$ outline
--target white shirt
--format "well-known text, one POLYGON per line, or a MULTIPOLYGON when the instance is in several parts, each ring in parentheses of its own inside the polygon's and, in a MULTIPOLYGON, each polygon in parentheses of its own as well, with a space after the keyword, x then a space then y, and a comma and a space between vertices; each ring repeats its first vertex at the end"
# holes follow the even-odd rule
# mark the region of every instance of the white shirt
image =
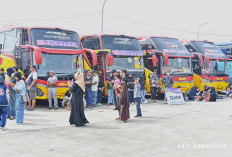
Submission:
POLYGON ((98 91, 98 86, 99 80, 97 75, 95 76, 93 76, 92 80, 93 84, 95 82, 97 82, 97 84, 91 86, 91 91, 98 91))
POLYGON ((33 72, 29 74, 28 78, 32 77, 30 76, 32 75, 33 76, 33 80, 36 80, 37 78, 37 72, 33 72))

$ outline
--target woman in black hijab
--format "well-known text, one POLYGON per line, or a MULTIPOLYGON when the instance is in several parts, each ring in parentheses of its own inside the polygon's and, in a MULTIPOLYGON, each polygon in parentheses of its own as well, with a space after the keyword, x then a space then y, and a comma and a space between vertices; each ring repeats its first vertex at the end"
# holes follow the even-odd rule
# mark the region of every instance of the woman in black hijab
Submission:
POLYGON ((84 96, 85 88, 84 77, 82 73, 76 73, 74 76, 76 80, 73 84, 70 81, 69 83, 70 89, 72 93, 71 106, 71 110, 69 122, 70 122, 70 125, 80 126, 84 126, 87 123, 89 123, 85 116, 84 111, 83 94, 84 96))

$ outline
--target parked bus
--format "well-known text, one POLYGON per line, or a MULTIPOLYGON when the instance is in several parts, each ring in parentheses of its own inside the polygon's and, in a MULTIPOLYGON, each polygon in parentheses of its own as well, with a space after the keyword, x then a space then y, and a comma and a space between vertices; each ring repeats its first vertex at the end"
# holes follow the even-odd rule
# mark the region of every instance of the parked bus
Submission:
POLYGON ((197 54, 198 57, 194 58, 192 61, 193 68, 193 72, 202 78, 203 81, 202 81, 204 85, 207 85, 215 88, 216 91, 225 91, 228 86, 228 76, 226 73, 226 66, 228 58, 227 57, 213 42, 205 41, 198 41, 192 40, 194 41, 185 41, 183 42, 188 50, 189 50, 189 52, 197 54))
MULTIPOLYGON (((137 39, 133 37, 122 35, 113 35, 103 34, 101 35, 88 35, 81 38, 81 41, 84 48, 90 49, 95 51, 97 55, 97 61, 98 65, 93 68, 94 70, 101 71, 104 77, 105 85, 105 89, 104 93, 106 96, 108 92, 106 86, 107 86, 106 79, 109 75, 110 71, 114 69, 118 71, 118 72, 123 69, 126 69, 128 73, 132 73, 135 77, 145 77, 144 71, 144 67, 143 58, 144 53, 141 49, 141 48, 137 39)), ((92 61, 91 56, 89 57, 88 55, 90 62, 92 61)), ((85 70, 86 69, 90 68, 87 66, 85 66, 85 70)))
POLYGON ((68 89, 67 81, 73 79, 73 74, 78 70, 83 72, 83 56, 86 56, 85 50, 81 48, 78 34, 74 31, 57 28, 31 27, 13 27, 0 32, 0 46, 1 52, 0 61, 0 67, 2 67, 6 70, 8 67, 12 67, 17 65, 26 77, 29 73, 29 69, 30 65, 36 65, 38 75, 37 84, 36 99, 48 99, 48 91, 47 80, 49 76, 49 70, 54 70, 56 75, 58 79, 57 86, 57 98, 62 99, 68 89))
POLYGON ((227 62, 226 71, 229 76, 229 83, 231 86, 232 82, 232 42, 219 42, 221 43, 216 43, 217 45, 225 55, 227 55, 228 58, 229 56, 229 60, 227 60, 227 62))
MULTIPOLYGON (((162 87, 162 92, 164 92, 164 87, 161 81, 161 80, 169 71, 173 78, 174 82, 173 88, 181 87, 182 92, 184 93, 188 93, 193 86, 193 76, 191 64, 191 59, 193 56, 193 54, 189 53, 185 46, 181 44, 179 40, 175 38, 163 37, 147 36, 149 37, 138 37, 138 39, 142 48, 142 49, 146 51, 146 55, 144 57, 144 62, 146 70, 146 74, 147 78, 150 77, 151 73, 155 71, 160 77, 160 83, 162 87)), ((149 80, 148 78, 146 82, 147 86, 148 92, 150 92, 150 87, 149 80)))

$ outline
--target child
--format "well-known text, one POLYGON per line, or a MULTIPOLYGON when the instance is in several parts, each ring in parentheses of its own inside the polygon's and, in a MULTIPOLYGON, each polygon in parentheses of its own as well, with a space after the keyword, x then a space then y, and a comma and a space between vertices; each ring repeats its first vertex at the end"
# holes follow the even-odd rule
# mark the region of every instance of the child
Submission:
POLYGON ((6 122, 7 110, 8 104, 6 94, 7 87, 4 83, 4 80, 2 76, 0 74, 0 130, 4 130, 5 128, 6 122))
POLYGON ((140 93, 141 86, 139 82, 140 82, 140 80, 138 77, 135 81, 134 92, 134 98, 136 103, 137 115, 134 117, 142 117, 141 108, 140 109, 141 99, 141 91, 140 93))
POLYGON ((114 79, 115 77, 114 87, 116 96, 116 100, 115 107, 117 108, 114 108, 120 112, 120 104, 121 106, 120 95, 121 89, 120 80, 118 75, 115 75, 114 79))

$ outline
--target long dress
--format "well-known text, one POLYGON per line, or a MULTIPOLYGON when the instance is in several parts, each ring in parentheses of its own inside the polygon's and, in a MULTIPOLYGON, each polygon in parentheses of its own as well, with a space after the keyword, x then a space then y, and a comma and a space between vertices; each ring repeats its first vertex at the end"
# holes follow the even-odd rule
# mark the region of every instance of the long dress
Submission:
POLYGON ((125 82, 122 82, 121 84, 123 89, 122 90, 120 96, 121 96, 121 100, 120 113, 120 119, 121 121, 125 121, 129 119, 130 118, 129 107, 130 107, 129 103, 129 99, 127 85, 126 86, 125 82))
POLYGON ((74 125, 75 123, 75 126, 84 126, 84 124, 89 123, 85 116, 84 111, 83 97, 84 93, 81 87, 80 87, 75 81, 73 85, 70 89, 73 94, 72 96, 71 105, 72 106, 70 116, 70 120, 69 118, 70 125, 74 125))

